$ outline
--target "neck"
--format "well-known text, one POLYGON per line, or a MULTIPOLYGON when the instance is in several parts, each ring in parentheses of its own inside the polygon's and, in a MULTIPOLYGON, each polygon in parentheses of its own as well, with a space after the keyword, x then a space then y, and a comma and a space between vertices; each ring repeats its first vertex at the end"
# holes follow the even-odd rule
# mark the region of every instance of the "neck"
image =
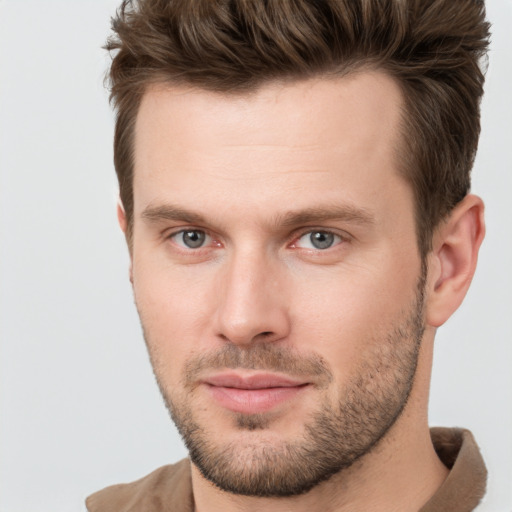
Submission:
POLYGON ((249 512, 263 510, 274 512, 292 511, 297 512, 342 512, 360 510, 367 512, 407 512, 420 509, 439 488, 448 474, 448 470, 437 457, 431 441, 427 418, 428 390, 432 353, 432 343, 424 339, 414 386, 407 404, 402 414, 385 436, 374 448, 349 467, 302 495, 289 497, 267 498, 241 496, 224 492, 205 479, 192 464, 192 485, 197 512, 210 512, 221 510, 228 512, 249 512))

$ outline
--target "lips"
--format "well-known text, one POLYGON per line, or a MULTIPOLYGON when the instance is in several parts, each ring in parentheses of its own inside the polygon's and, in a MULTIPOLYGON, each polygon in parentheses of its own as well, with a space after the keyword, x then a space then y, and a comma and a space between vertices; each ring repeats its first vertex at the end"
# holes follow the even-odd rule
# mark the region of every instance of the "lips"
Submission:
POLYGON ((231 372, 212 375, 203 381, 212 397, 220 406, 237 413, 254 414, 266 412, 293 399, 308 387, 308 382, 306 382, 275 374, 267 373, 248 374, 246 375, 231 372))

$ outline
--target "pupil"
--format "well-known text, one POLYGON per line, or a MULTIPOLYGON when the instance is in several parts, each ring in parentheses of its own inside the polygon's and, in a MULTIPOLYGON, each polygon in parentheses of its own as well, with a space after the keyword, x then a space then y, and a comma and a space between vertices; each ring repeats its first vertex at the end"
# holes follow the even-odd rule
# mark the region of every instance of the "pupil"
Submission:
POLYGON ((187 231, 183 233, 183 240, 184 244, 190 248, 195 248, 199 247, 204 243, 205 235, 202 231, 187 231))
POLYGON ((334 240, 334 236, 332 233, 320 232, 315 232, 310 235, 310 239, 313 246, 318 249, 324 249, 328 248, 333 245, 334 240))

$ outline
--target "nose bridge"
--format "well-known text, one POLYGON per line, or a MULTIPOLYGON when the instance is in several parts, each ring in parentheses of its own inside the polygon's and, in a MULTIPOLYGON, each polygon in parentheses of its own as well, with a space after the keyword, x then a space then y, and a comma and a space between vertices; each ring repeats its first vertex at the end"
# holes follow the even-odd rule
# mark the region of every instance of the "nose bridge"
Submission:
POLYGON ((286 336, 288 329, 288 321, 284 297, 279 289, 279 272, 276 261, 264 251, 250 246, 243 249, 234 250, 226 264, 226 271, 222 277, 223 282, 219 284, 218 311, 218 334, 225 339, 237 344, 248 344, 259 338, 263 338, 268 341, 280 339, 286 336))

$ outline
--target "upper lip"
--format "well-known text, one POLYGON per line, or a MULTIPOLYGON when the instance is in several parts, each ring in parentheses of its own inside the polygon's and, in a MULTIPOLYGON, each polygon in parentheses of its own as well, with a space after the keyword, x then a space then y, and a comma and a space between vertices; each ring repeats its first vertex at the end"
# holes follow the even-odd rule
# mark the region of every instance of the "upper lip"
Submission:
POLYGON ((271 373, 262 373, 242 374, 229 372, 227 373, 220 373, 204 378, 203 382, 212 386, 242 389, 262 389, 284 387, 293 387, 305 385, 307 382, 289 377, 271 373))

